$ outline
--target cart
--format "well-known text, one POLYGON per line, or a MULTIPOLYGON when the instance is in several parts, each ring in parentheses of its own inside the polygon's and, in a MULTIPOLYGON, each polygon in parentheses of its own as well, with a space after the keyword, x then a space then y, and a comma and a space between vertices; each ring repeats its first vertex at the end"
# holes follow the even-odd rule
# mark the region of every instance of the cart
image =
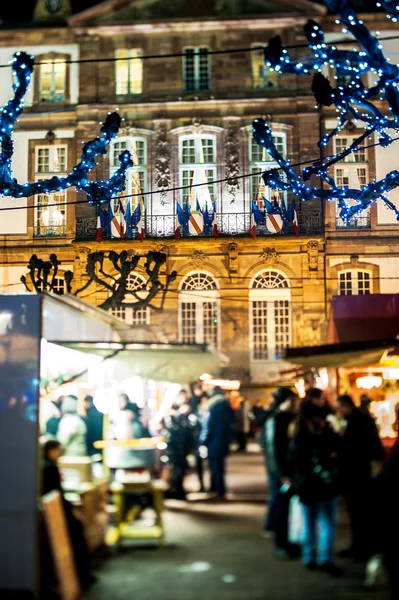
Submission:
POLYGON ((152 543, 160 547, 164 542, 164 531, 162 515, 164 494, 168 486, 163 480, 159 479, 161 450, 163 442, 163 438, 144 438, 125 442, 111 440, 96 442, 94 447, 103 449, 105 466, 110 470, 111 478, 110 489, 113 505, 113 523, 108 530, 105 543, 110 546, 140 545, 152 543), (142 518, 149 509, 152 514, 152 518, 142 518))

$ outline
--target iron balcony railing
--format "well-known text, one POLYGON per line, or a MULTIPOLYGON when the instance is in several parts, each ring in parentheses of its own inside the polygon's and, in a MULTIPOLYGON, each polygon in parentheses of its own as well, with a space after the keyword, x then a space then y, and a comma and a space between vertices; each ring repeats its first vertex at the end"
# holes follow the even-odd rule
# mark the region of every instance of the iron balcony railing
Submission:
MULTIPOLYGON (((251 215, 248 213, 223 213, 217 215, 218 233, 221 236, 245 236, 250 234, 251 215)), ((145 236, 149 238, 172 238, 175 234, 175 227, 176 219, 174 215, 146 215, 145 222, 145 236)), ((302 212, 298 213, 298 222, 299 234, 305 235, 310 234, 320 234, 323 230, 323 220, 321 210, 307 210, 302 212)), ((76 239, 83 240, 94 240, 96 236, 97 217, 78 217, 76 220, 76 239)), ((257 236, 269 236, 273 234, 267 230, 265 223, 261 223, 256 226, 257 236)), ((294 235, 294 227, 290 224, 287 231, 276 235, 294 235)), ((211 227, 209 233, 203 233, 199 237, 213 237, 213 227, 211 227)), ((188 237, 183 227, 180 227, 180 234, 182 238, 188 237)), ((106 228, 103 231, 103 239, 107 239, 108 237, 106 228)), ((137 238, 137 229, 133 228, 133 238, 137 238)))
POLYGON ((51 237, 66 236, 66 222, 60 224, 58 221, 54 222, 50 221, 45 225, 39 222, 35 224, 34 229, 34 237, 51 237))
POLYGON ((366 229, 371 227, 370 214, 369 212, 359 216, 355 216, 347 221, 345 221, 339 217, 336 217, 336 229, 366 229))

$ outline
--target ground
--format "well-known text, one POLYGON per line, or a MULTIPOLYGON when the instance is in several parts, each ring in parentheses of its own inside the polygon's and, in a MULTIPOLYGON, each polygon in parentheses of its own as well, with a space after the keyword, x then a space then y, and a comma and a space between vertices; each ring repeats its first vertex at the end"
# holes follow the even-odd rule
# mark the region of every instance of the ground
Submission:
MULTIPOLYGON (((228 483, 231 493, 229 501, 221 505, 197 501, 195 494, 190 502, 168 501, 165 516, 167 544, 161 549, 135 549, 110 557, 98 572, 99 581, 86 596, 88 600, 308 600, 355 600, 360 599, 387 600, 386 589, 370 592, 363 588, 364 567, 348 561, 340 561, 346 573, 342 579, 335 580, 324 574, 306 572, 299 562, 277 562, 272 555, 273 546, 271 540, 260 537, 265 512, 264 499, 267 494, 262 457, 257 451, 229 457, 228 474, 228 483)), ((337 547, 344 547, 347 541, 348 529, 341 517, 337 547)), ((192 478, 187 485, 195 489, 196 482, 192 478)))

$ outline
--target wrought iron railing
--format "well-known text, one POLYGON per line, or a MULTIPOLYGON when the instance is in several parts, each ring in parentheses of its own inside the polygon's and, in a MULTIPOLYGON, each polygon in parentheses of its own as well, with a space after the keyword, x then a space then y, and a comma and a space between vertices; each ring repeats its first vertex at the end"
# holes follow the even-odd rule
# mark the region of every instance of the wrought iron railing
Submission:
POLYGON ((347 221, 344 220, 339 217, 336 217, 336 229, 365 229, 371 227, 370 215, 370 211, 366 213, 352 218, 347 221))
MULTIPOLYGON (((218 233, 221 236, 250 235, 251 214, 247 213, 222 213, 217 215, 218 233)), ((145 236, 149 238, 170 238, 174 236, 176 219, 174 215, 146 215, 145 222, 145 236)), ((320 210, 308 210, 298 213, 298 224, 299 234, 321 234, 323 227, 322 214, 320 210)), ((85 240, 94 240, 96 236, 96 228, 97 220, 95 217, 83 218, 78 217, 76 221, 76 239, 85 240)), ((282 235, 294 235, 294 226, 290 223, 287 230, 283 231, 278 234, 274 234, 268 230, 265 222, 256 226, 256 236, 282 235)), ((213 237, 213 227, 211 226, 209 232, 201 234, 199 237, 213 237)), ((180 227, 180 237, 189 237, 184 227, 180 227)), ((133 238, 137 238, 137 229, 133 227, 133 238)), ((106 228, 103 231, 103 239, 108 238, 106 228)))
POLYGON ((34 237, 51 237, 66 236, 66 223, 60 223, 57 221, 49 221, 45 226, 42 222, 37 222, 34 227, 34 237))

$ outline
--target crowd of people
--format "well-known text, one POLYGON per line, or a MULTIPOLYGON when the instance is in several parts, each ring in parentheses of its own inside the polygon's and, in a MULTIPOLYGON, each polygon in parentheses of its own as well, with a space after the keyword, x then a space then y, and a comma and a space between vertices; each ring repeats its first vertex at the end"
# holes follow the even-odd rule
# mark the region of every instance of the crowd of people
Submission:
POLYGON ((367 563, 373 558, 375 564, 382 556, 389 574, 393 598, 399 598, 399 550, 396 543, 398 523, 397 512, 399 497, 399 444, 395 445, 388 457, 382 446, 374 419, 368 409, 369 403, 365 397, 358 409, 350 395, 340 395, 334 408, 328 401, 322 390, 315 388, 308 389, 305 399, 301 400, 290 388, 280 388, 274 393, 272 406, 255 410, 255 420, 260 429, 260 439, 265 457, 270 495, 264 534, 274 538, 275 558, 287 560, 301 557, 306 569, 323 571, 334 577, 342 576, 343 570, 335 563, 334 546, 340 497, 344 499, 349 517, 351 536, 351 544, 337 554, 342 558, 350 558, 367 563), (301 508, 296 513, 296 535, 291 535, 296 504, 301 508))

